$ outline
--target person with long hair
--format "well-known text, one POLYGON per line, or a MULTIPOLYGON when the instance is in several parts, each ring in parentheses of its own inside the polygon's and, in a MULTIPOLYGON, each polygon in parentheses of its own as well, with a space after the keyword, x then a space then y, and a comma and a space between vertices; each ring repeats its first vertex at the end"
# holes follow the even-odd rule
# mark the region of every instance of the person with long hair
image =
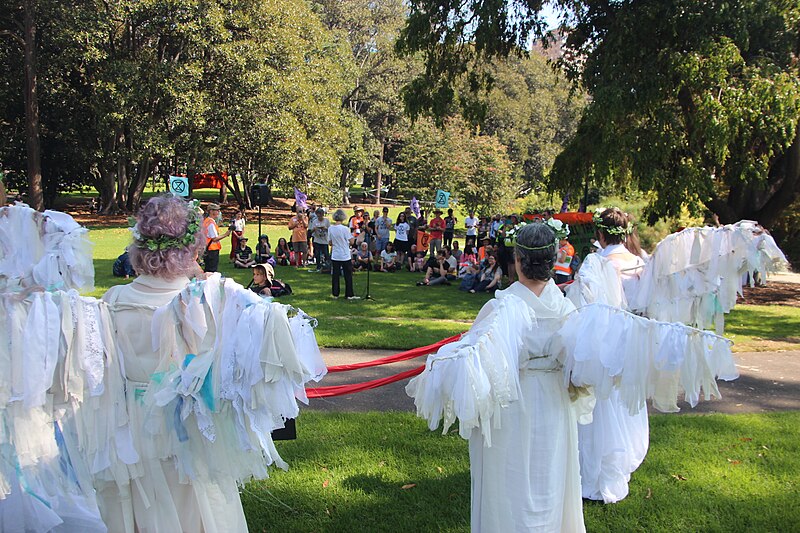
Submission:
MULTIPOLYGON (((615 390, 607 399, 599 399, 594 409, 593 421, 589 424, 579 426, 579 433, 582 493, 584 498, 612 503, 627 497, 630 476, 643 461, 649 446, 649 423, 646 409, 642 409, 636 415, 631 415, 615 390)), ((623 286, 640 273, 644 263, 641 257, 632 253, 626 246, 631 234, 632 219, 615 206, 604 210, 595 215, 596 237, 602 248, 597 254, 610 261, 616 271, 623 286)))
POLYGON ((398 257, 397 264, 404 265, 406 255, 410 252, 409 240, 411 228, 407 220, 407 216, 405 212, 399 212, 394 228, 396 233, 394 242, 398 257))

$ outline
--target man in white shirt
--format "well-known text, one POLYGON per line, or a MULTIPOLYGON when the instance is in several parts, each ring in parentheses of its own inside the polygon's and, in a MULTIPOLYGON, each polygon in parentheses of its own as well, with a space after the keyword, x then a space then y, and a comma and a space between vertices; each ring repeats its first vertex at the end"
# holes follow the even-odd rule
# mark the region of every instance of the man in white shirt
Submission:
POLYGON ((314 255, 316 267, 316 271, 320 271, 324 265, 330 258, 328 243, 328 230, 330 226, 330 222, 325 216, 325 210, 321 207, 315 210, 316 216, 312 219, 309 225, 310 232, 311 230, 314 255))
POLYGON ((468 216, 465 220, 466 233, 466 237, 477 237, 477 228, 479 224, 479 220, 475 216, 474 211, 470 211, 468 216))

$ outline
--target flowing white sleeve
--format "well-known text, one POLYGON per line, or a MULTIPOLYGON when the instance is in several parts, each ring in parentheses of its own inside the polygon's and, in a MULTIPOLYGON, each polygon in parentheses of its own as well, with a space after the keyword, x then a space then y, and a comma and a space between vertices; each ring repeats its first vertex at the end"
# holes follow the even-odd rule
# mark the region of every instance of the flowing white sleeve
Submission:
POLYGON ((549 349, 558 354, 565 367, 565 379, 578 386, 593 386, 598 397, 606 397, 613 388, 619 388, 621 399, 633 414, 643 408, 647 399, 652 399, 654 407, 662 411, 673 412, 678 410, 677 401, 679 393, 683 392, 688 403, 694 407, 702 396, 707 400, 720 396, 715 379, 731 380, 739 377, 730 350, 731 342, 712 333, 674 323, 668 323, 647 319, 604 304, 586 305, 568 316, 549 349))
MULTIPOLYGON (((109 454, 114 439, 102 439, 97 428, 98 419, 107 418, 97 406, 116 391, 106 385, 106 362, 112 341, 103 323, 104 305, 96 299, 80 297, 75 290, 68 292, 25 291, 0 295, 0 369, 0 459, 0 512, 0 524, 10 520, 26 531, 41 531, 45 524, 61 524, 65 530, 104 531, 92 484, 92 475, 96 464, 109 454)), ((115 393, 123 394, 121 385, 115 393)))
POLYGON ((519 398, 519 358, 524 336, 533 325, 535 320, 529 307, 517 297, 508 296, 502 299, 491 300, 483 307, 470 330, 458 341, 445 345, 435 354, 428 357, 424 371, 409 382, 405 390, 414 400, 418 416, 427 420, 431 430, 435 430, 443 420, 443 433, 458 419, 460 436, 467 439, 474 428, 479 428, 487 445, 491 446, 492 430, 499 422, 498 411, 519 398))
POLYGON ((193 282, 168 305, 156 311, 153 321, 153 342, 167 355, 160 366, 144 400, 153 418, 160 421, 154 432, 182 432, 185 425, 195 424, 197 431, 186 431, 187 445, 171 444, 179 447, 162 453, 176 457, 181 471, 195 472, 199 462, 212 450, 215 454, 226 453, 238 459, 227 473, 242 483, 251 477, 266 477, 266 466, 274 463, 282 468, 289 467, 280 457, 271 439, 271 432, 284 426, 286 420, 299 414, 298 399, 308 402, 303 388, 309 380, 321 377, 326 372, 313 332, 312 319, 300 311, 290 319, 290 306, 269 302, 230 280, 215 275, 203 282, 193 282), (228 439, 222 449, 214 443, 221 438, 228 439), (180 411, 180 422, 172 414, 180 411))
POLYGON ((755 222, 741 221, 735 224, 716 228, 688 228, 668 236, 659 243, 636 284, 635 294, 628 294, 630 309, 654 319, 693 325, 703 329, 714 327, 718 334, 723 333, 724 315, 730 312, 742 290, 744 280, 749 276, 752 284, 757 271, 764 277, 769 273, 786 269, 786 258, 769 235, 758 230, 755 222))

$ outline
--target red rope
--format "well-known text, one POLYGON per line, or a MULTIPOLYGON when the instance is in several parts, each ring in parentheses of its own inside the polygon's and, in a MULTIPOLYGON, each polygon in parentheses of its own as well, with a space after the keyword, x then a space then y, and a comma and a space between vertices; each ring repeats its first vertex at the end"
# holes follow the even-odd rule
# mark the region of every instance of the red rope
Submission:
MULTIPOLYGON (((306 393, 309 398, 316 398, 337 396, 356 393, 382 386, 418 375, 424 370, 425 364, 417 367, 394 375, 365 382, 345 385, 306 388, 306 393)), ((437 351, 441 346, 460 339, 461 333, 448 338, 441 340, 434 344, 417 348, 375 360, 346 365, 340 365, 329 367, 327 372, 338 372, 370 367, 411 359, 437 351)))
POLYGON ((328 367, 328 373, 347 371, 387 364, 411 359, 437 351, 440 347, 454 341, 459 340, 461 333, 448 338, 441 340, 434 344, 413 349, 402 352, 389 356, 373 360, 358 363, 332 366, 328 367))
POLYGON ((337 396, 359 392, 379 387, 414 376, 421 373, 424 369, 426 365, 424 365, 387 377, 369 381, 348 385, 330 386, 326 387, 306 388, 306 393, 309 398, 316 398, 337 396))

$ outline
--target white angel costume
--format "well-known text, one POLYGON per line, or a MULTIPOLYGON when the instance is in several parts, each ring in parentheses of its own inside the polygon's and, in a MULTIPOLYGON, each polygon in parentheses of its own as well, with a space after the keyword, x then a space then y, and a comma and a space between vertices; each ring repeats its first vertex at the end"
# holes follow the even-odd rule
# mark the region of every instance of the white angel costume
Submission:
POLYGON ((87 249, 83 227, 69 246, 43 246, 26 242, 40 255, 33 255, 33 265, 59 264, 57 283, 69 291, 41 289, 34 268, 15 263, 2 252, 19 239, 20 232, 3 232, 3 222, 27 215, 39 229, 26 237, 39 239, 47 235, 48 221, 19 207, 0 209, 0 264, 15 266, 0 273, 5 291, 0 294, 0 452, 4 465, 0 470, 0 531, 29 532, 63 531, 102 532, 247 531, 237 486, 252 478, 264 478, 271 463, 286 469, 269 434, 298 414, 297 398, 305 402, 304 382, 321 379, 326 371, 317 347, 311 320, 299 310, 290 318, 290 307, 267 301, 216 274, 203 282, 142 276, 129 285, 112 288, 102 300, 80 297, 72 287, 93 277, 93 271, 71 272, 71 265, 91 265, 91 258, 69 256, 87 249))
MULTIPOLYGON (((620 398, 618 390, 612 390, 606 398, 598 398, 592 414, 592 422, 578 426, 582 497, 593 500, 601 500, 605 503, 613 503, 625 498, 629 491, 628 484, 632 473, 640 466, 646 455, 649 445, 649 424, 646 408, 631 414, 620 398)), ((602 303, 623 309, 627 308, 623 284, 627 280, 634 279, 644 265, 643 261, 629 252, 622 244, 608 245, 603 251, 587 256, 575 281, 567 290, 567 296, 578 308, 590 303, 602 303)))
POLYGON ((496 292, 496 297, 483 307, 469 331, 458 341, 445 346, 427 360, 425 372, 408 383, 407 393, 415 398, 418 414, 429 420, 431 429, 435 429, 443 417, 445 432, 458 417, 460 436, 469 439, 472 505, 471 522, 473 532, 584 531, 577 447, 577 421, 564 380, 561 362, 546 349, 551 338, 559 328, 562 319, 575 308, 551 280, 538 297, 523 284, 517 283, 496 292))
POLYGON ((472 493, 471 531, 584 531, 579 470, 577 422, 585 422, 594 404, 586 389, 593 387, 599 399, 606 401, 614 390, 631 415, 646 409, 646 400, 651 397, 656 405, 674 405, 681 389, 693 405, 703 396, 710 398, 719 395, 715 379, 733 379, 737 376, 727 339, 678 324, 648 320, 604 303, 589 304, 577 310, 551 280, 538 297, 520 282, 511 285, 483 307, 471 329, 459 341, 446 345, 427 359, 425 371, 408 384, 406 392, 414 398, 418 416, 425 418, 433 430, 443 423, 445 433, 457 419, 461 436, 470 440, 472 493), (602 346, 586 341, 596 336, 598 331, 609 332, 602 346))

